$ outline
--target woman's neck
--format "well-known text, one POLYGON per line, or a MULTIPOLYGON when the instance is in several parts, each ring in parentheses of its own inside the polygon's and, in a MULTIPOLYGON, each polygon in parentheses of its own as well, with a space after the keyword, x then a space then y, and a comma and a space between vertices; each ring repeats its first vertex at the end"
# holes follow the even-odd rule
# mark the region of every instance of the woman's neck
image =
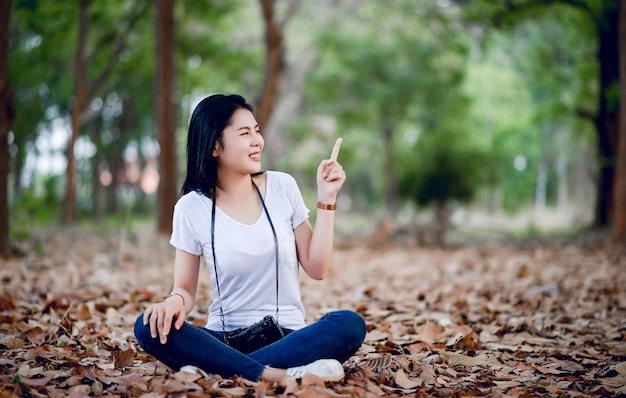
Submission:
POLYGON ((218 186, 216 190, 218 199, 222 198, 230 200, 231 198, 242 199, 249 197, 250 193, 254 193, 252 182, 252 177, 249 175, 241 175, 235 176, 231 175, 226 178, 218 178, 218 186))
POLYGON ((216 204, 224 212, 234 219, 242 223, 250 225, 257 221, 262 211, 262 206, 255 188, 252 182, 252 177, 249 175, 244 178, 230 178, 222 181, 216 192, 216 204))

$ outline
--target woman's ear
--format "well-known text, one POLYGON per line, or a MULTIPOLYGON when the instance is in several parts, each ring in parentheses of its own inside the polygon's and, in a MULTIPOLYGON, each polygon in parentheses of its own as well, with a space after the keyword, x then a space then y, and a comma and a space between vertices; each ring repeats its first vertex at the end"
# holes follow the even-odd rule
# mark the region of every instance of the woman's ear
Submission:
POLYGON ((212 156, 216 158, 219 157, 219 152, 221 148, 219 141, 216 141, 215 144, 214 148, 212 151, 212 156))

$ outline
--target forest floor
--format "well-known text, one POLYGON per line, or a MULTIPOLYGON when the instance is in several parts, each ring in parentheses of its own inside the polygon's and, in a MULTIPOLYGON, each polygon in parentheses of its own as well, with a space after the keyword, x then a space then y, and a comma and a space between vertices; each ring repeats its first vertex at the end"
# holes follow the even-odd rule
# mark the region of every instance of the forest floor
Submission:
MULTIPOLYGON (((61 228, 54 231, 31 232, 29 239, 18 242, 25 256, 0 261, 0 397, 121 396, 125 397, 288 396, 308 397, 449 396, 554 396, 626 396, 626 248, 612 242, 605 233, 591 233, 569 238, 536 239, 519 242, 503 239, 443 248, 420 246, 410 240, 392 240, 385 234, 338 241, 330 274, 323 282, 302 278, 303 299, 310 322, 332 309, 348 308, 361 313, 369 330, 361 350, 345 364, 346 377, 340 382, 326 383, 313 376, 276 384, 171 371, 140 350, 131 330, 137 315, 150 303, 166 295, 171 287, 173 251, 166 238, 157 236, 148 229, 129 233, 98 234, 86 228, 61 228)), ((188 318, 192 323, 204 324, 210 289, 208 277, 202 273, 198 308, 188 318)))

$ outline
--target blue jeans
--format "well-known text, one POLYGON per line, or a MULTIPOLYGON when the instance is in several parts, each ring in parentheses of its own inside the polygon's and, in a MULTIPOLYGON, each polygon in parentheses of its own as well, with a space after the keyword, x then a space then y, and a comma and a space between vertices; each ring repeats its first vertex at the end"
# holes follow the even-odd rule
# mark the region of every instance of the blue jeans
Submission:
POLYGON ((274 343, 246 355, 227 345, 223 340, 223 333, 192 325, 186 322, 178 331, 172 327, 166 343, 161 345, 159 338, 151 338, 149 325, 143 325, 143 314, 139 316, 135 324, 134 332, 139 343, 144 350, 174 370, 178 370, 184 365, 193 365, 209 373, 218 374, 226 378, 237 375, 257 382, 266 366, 285 369, 310 363, 318 359, 335 359, 343 363, 358 350, 364 339, 366 331, 364 320, 357 313, 345 310, 331 312, 323 316, 316 322, 296 331, 283 329, 286 336, 274 343))

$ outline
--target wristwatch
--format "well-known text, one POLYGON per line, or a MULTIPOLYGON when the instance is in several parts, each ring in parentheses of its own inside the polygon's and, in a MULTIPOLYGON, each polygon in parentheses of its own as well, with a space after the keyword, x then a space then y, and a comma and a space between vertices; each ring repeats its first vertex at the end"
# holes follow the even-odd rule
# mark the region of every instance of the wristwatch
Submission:
POLYGON ((317 207, 318 209, 329 210, 336 210, 336 203, 330 204, 325 204, 319 201, 317 201, 317 207))

